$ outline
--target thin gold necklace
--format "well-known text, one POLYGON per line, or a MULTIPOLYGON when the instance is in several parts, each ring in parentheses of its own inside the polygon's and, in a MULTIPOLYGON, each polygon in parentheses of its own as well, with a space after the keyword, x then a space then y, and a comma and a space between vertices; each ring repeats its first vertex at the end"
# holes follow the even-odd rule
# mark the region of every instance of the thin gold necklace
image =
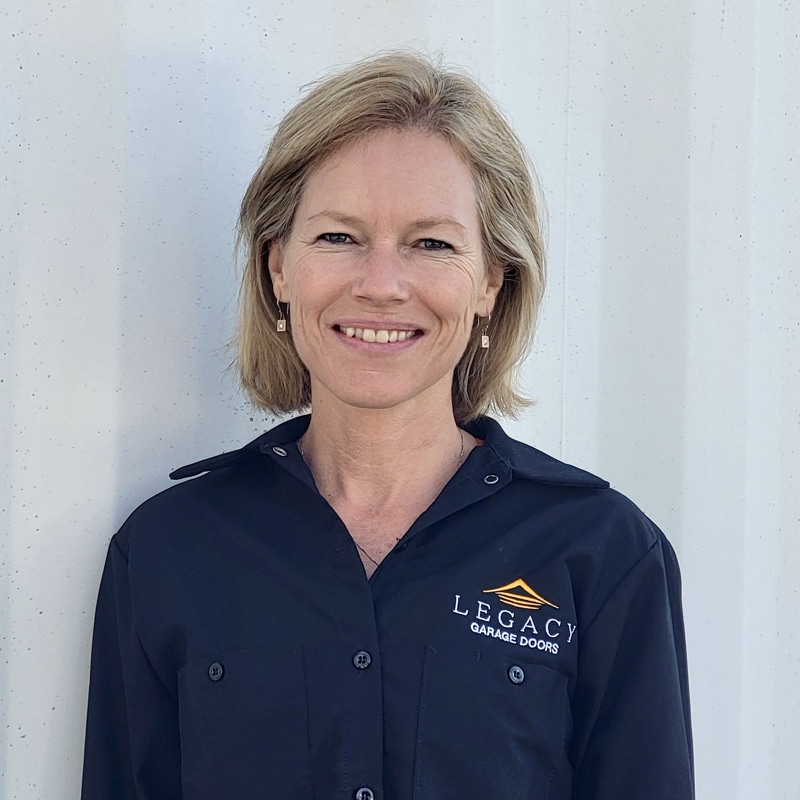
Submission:
MULTIPOLYGON (((460 440, 460 449, 458 454, 455 459, 457 462, 456 472, 460 468, 464 460, 465 442, 465 438, 463 430, 458 428, 460 440)), ((379 567, 379 562, 374 558, 370 554, 356 539, 351 537, 357 548, 375 567, 379 567)), ((303 435, 297 442, 298 449, 300 454, 307 466, 311 467, 307 462, 303 446, 303 435)), ((402 537, 397 537, 395 544, 399 542, 402 537)))

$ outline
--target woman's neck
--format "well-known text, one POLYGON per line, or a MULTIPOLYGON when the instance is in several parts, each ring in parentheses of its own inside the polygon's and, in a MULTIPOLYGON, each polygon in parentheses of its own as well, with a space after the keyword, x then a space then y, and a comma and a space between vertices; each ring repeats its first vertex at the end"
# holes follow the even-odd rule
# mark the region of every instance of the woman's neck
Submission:
POLYGON ((310 424, 301 442, 301 448, 321 494, 334 504, 340 503, 376 509, 385 508, 407 500, 409 486, 422 488, 425 495, 433 488, 435 497, 459 467, 475 444, 473 437, 458 428, 451 409, 416 409, 413 413, 403 409, 360 409, 322 402, 314 405, 310 424))

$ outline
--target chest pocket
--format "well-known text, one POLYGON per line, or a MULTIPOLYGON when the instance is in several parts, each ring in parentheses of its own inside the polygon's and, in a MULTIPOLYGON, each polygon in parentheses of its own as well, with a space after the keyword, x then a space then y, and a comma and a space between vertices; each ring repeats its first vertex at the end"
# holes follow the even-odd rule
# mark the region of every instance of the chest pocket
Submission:
POLYGON ((182 761, 183 800, 289 800, 301 800, 312 796, 307 720, 308 716, 302 647, 292 649, 271 648, 233 652, 187 663, 179 674, 179 703, 182 761))
POLYGON ((568 702, 566 677, 553 669, 512 656, 470 648, 429 647, 426 654, 417 738, 414 783, 414 800, 467 797, 515 800, 547 798, 551 777, 564 760, 568 702))

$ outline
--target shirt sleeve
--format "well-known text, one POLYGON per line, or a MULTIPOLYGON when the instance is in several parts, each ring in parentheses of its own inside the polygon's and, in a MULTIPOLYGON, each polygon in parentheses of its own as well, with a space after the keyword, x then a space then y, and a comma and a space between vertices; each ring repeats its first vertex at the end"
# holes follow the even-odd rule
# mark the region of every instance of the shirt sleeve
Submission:
POLYGON ((573 702, 574 725, 571 756, 574 771, 573 800, 693 800, 694 778, 684 629, 680 596, 680 577, 675 553, 660 531, 655 543, 622 579, 581 636, 578 677, 573 702))
POLYGON ((94 626, 81 800, 180 800, 181 795, 179 738, 177 700, 154 672, 137 634, 128 576, 128 564, 115 538, 111 540, 100 587, 94 626))

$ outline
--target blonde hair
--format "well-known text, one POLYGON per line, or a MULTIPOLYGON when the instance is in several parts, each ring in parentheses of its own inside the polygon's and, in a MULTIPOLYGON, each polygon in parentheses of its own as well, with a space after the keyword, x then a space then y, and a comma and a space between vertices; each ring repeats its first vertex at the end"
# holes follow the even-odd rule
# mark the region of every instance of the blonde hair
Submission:
POLYGON ((545 250, 538 186, 523 145, 486 93, 468 76, 442 67, 417 54, 398 52, 372 57, 321 80, 281 121, 265 156, 248 186, 240 210, 239 243, 244 256, 236 362, 244 389, 255 404, 276 414, 296 411, 311 405, 310 377, 288 334, 275 331, 279 312, 267 264, 271 245, 288 237, 308 177, 322 162, 344 147, 382 130, 414 130, 441 136, 470 169, 473 176, 485 258, 490 270, 502 270, 504 278, 489 324, 490 349, 481 349, 481 334, 485 321, 480 320, 455 371, 452 394, 455 419, 462 424, 490 411, 513 417, 531 402, 517 389, 517 372, 531 345, 543 292, 545 275, 545 250))

